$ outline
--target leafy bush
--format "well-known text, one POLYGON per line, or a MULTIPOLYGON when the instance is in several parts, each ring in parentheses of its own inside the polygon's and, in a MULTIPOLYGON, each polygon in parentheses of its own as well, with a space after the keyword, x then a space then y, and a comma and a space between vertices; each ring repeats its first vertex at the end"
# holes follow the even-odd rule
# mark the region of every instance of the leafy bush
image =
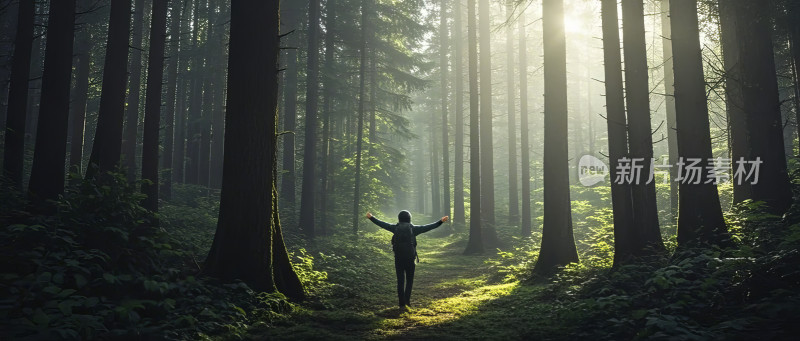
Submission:
MULTIPOLYGON (((212 207, 217 204, 198 198, 189 205, 163 205, 165 211, 157 216, 138 205, 142 196, 135 191, 139 184, 129 185, 123 175, 113 174, 102 185, 83 180, 56 202, 57 213, 50 215, 31 215, 20 205, 3 206, 0 249, 5 265, 0 272, 0 327, 6 337, 40 339, 105 339, 125 337, 184 339, 216 334, 243 335, 250 324, 271 322, 293 309, 282 294, 254 292, 243 283, 221 284, 209 279, 195 278, 199 269, 196 255, 206 253, 216 224, 212 207), (156 220, 161 220, 163 229, 151 227, 156 220)), ((310 258, 300 265, 309 279, 314 274, 310 258)), ((2 200, 20 200, 9 197, 2 200)))

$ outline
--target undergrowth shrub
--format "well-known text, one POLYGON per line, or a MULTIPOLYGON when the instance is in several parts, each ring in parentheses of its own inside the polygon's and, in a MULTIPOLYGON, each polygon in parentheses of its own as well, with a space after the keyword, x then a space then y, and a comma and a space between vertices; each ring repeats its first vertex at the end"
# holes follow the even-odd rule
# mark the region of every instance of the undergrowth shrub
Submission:
MULTIPOLYGON (((270 323, 292 310, 292 306, 281 293, 257 293, 243 283, 220 283, 196 276, 199 270, 197 256, 207 250, 215 225, 210 208, 215 205, 198 198, 189 205, 167 205, 162 215, 156 215, 138 206, 142 196, 135 191, 139 184, 128 184, 123 174, 113 174, 103 185, 83 180, 54 203, 58 213, 50 215, 32 215, 14 201, 24 201, 4 191, 0 221, 0 253, 5 263, 0 271, 0 327, 4 338, 57 339, 87 339, 148 338, 189 339, 210 335, 243 336, 250 325, 270 323), (160 219, 164 228, 154 228, 152 223, 160 219)), ((313 258, 300 263, 306 279, 325 280, 312 270, 313 258)))

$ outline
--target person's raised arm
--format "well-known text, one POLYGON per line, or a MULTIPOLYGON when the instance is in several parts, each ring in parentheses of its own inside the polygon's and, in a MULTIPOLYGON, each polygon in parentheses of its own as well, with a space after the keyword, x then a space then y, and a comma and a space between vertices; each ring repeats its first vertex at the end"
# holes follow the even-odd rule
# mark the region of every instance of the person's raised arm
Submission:
POLYGON ((430 224, 419 226, 415 226, 414 231, 416 236, 417 235, 427 232, 436 228, 440 226, 450 218, 447 216, 443 216, 440 220, 430 224))
POLYGON ((394 228, 395 226, 386 222, 380 220, 375 217, 369 212, 368 212, 366 216, 366 217, 376 225, 390 232, 394 232, 394 228))

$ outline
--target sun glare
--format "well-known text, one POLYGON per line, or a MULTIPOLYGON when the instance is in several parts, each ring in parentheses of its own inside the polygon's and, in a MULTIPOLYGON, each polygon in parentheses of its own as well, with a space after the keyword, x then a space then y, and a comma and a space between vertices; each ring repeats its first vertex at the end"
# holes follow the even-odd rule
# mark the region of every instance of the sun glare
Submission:
POLYGON ((583 26, 581 21, 576 19, 576 18, 569 16, 565 16, 564 21, 564 26, 565 32, 571 33, 575 33, 580 32, 584 29, 581 27, 583 26))

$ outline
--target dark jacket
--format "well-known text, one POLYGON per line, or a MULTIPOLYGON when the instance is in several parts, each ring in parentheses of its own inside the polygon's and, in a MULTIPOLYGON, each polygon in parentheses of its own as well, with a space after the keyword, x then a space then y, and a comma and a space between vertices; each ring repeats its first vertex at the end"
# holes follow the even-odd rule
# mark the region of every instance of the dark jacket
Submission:
MULTIPOLYGON (((413 225, 413 230, 414 236, 427 232, 436 228, 442 225, 444 223, 440 220, 431 224, 423 225, 413 225)), ((380 227, 390 232, 394 233, 395 229, 398 224, 391 224, 380 220, 373 216, 370 220, 375 224, 380 227)))

